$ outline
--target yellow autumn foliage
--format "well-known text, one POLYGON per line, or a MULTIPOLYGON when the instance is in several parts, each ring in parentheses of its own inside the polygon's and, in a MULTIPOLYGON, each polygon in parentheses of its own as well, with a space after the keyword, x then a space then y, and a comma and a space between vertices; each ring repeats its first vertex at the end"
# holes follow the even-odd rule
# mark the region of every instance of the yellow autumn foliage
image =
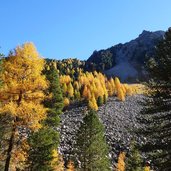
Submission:
MULTIPOLYGON (((41 127, 40 121, 44 120, 46 117, 46 110, 41 103, 45 98, 44 91, 48 86, 45 76, 42 75, 42 71, 44 67, 45 62, 39 55, 33 43, 26 43, 21 46, 18 46, 8 57, 3 60, 3 71, 0 75, 0 79, 3 83, 3 85, 0 89, 0 102, 1 100, 0 114, 5 114, 10 116, 12 129, 11 136, 9 143, 13 143, 13 147, 8 155, 12 154, 11 159, 13 161, 14 158, 16 158, 15 163, 15 167, 20 168, 24 159, 27 148, 23 148, 23 144, 25 143, 25 139, 27 138, 27 134, 20 134, 18 133, 21 128, 25 130, 35 131, 41 127)), ((13 165, 12 161, 11 163, 10 169, 13 165)))
POLYGON ((74 164, 74 163, 70 160, 67 165, 67 170, 65 171, 75 171, 74 164))
POLYGON ((61 82, 64 94, 65 97, 69 98, 70 101, 74 100, 73 97, 74 95, 75 99, 80 100, 84 99, 90 102, 91 103, 92 96, 94 96, 96 101, 97 101, 99 96, 103 97, 104 95, 106 98, 105 102, 109 96, 117 96, 119 100, 124 101, 125 101, 126 96, 127 96, 140 93, 140 86, 131 84, 131 85, 121 83, 118 77, 114 78, 116 79, 111 78, 109 79, 104 75, 101 73, 96 72, 98 71, 90 72, 83 72, 82 69, 77 68, 77 73, 79 70, 78 79, 74 80, 68 75, 61 75, 60 78, 60 82, 61 82), (79 92, 80 96, 78 96, 73 92, 79 92), (79 99, 76 98, 79 97, 79 99))
POLYGON ((69 83, 67 88, 67 92, 69 97, 73 97, 74 95, 74 91, 73 87, 71 83, 69 83))
POLYGON ((117 96, 119 100, 124 101, 125 101, 125 95, 123 90, 121 89, 120 88, 117 92, 117 96))
POLYGON ((125 171, 125 154, 126 153, 122 152, 119 154, 117 166, 117 170, 115 171, 125 171))
POLYGON ((10 113, 13 117, 17 117, 23 120, 21 124, 29 128, 39 128, 40 126, 39 121, 46 117, 46 109, 41 105, 41 101, 46 97, 42 91, 48 87, 47 80, 46 82, 45 77, 41 73, 43 69, 44 65, 44 60, 40 57, 32 43, 27 43, 22 46, 17 47, 13 53, 7 58, 3 61, 3 65, 4 71, 0 76, 0 77, 3 82, 3 86, 0 90, 0 99, 2 103, 1 112, 5 112, 10 113))
POLYGON ((53 159, 51 163, 51 165, 54 171, 64 171, 64 162, 62 157, 56 149, 55 149, 52 151, 53 155, 53 159))
POLYGON ((88 104, 89 108, 94 110, 97 111, 98 110, 98 106, 95 98, 94 95, 93 95, 89 101, 88 104))
POLYGON ((148 166, 147 165, 144 169, 144 171, 150 171, 150 167, 148 166))
POLYGON ((60 83, 63 84, 65 83, 68 84, 72 81, 71 77, 68 75, 61 75, 60 78, 60 83))
POLYGON ((64 98, 64 105, 65 107, 69 105, 70 103, 70 102, 68 98, 64 98))

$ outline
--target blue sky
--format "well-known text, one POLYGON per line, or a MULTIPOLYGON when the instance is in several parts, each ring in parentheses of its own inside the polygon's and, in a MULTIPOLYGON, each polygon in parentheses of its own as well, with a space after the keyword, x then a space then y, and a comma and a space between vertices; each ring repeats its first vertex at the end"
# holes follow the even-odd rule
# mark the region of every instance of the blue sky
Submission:
POLYGON ((25 42, 33 42, 36 46, 39 52, 43 57, 60 59, 73 57, 72 58, 86 59, 91 55, 93 51, 107 48, 118 43, 123 43, 135 38, 144 30, 154 31, 159 30, 167 30, 171 25, 171 0, 0 0, 0 45, 1 47, 0 52, 7 55, 10 50, 25 42))

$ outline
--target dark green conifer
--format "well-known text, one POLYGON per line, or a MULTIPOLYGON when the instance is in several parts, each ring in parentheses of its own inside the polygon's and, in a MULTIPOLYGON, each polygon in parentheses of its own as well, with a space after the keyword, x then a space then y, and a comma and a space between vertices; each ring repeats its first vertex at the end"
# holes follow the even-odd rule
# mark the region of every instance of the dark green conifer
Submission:
POLYGON ((29 169, 32 171, 53 171, 53 168, 51 163, 54 158, 53 154, 53 150, 57 150, 59 143, 59 134, 56 129, 59 125, 60 117, 59 117, 62 112, 63 107, 63 103, 62 90, 61 91, 58 75, 56 69, 52 66, 51 65, 50 69, 44 71, 47 78, 49 82, 49 88, 47 92, 46 91, 47 96, 51 94, 52 94, 52 98, 48 100, 44 101, 44 106, 48 108, 47 119, 43 122, 43 126, 39 131, 32 134, 29 139, 30 150, 29 153, 29 169))
POLYGON ((141 157, 139 150, 138 152, 138 148, 135 146, 135 142, 132 142, 130 146, 130 150, 128 155, 126 159, 126 171, 143 171, 143 167, 141 166, 143 166, 142 155, 141 157))
POLYGON ((103 104, 103 97, 101 96, 99 96, 97 100, 97 105, 100 106, 103 104))
POLYGON ((48 115, 46 120, 45 121, 45 125, 52 127, 56 127, 58 126, 60 121, 60 117, 59 117, 62 112, 63 106, 64 106, 63 101, 63 99, 62 90, 60 86, 59 77, 56 69, 52 66, 51 65, 50 70, 46 70, 45 73, 46 77, 49 82, 49 90, 45 93, 48 95, 52 93, 52 98, 50 100, 46 100, 44 103, 45 107, 46 107, 50 110, 48 110, 48 115))
POLYGON ((59 138, 58 137, 58 133, 51 128, 47 127, 48 128, 43 127, 37 132, 33 133, 31 137, 29 139, 29 144, 31 148, 29 152, 29 168, 27 168, 31 171, 53 171, 52 162, 54 158, 53 154, 53 150, 56 149, 57 149, 58 145, 59 138))
POLYGON ((106 104, 107 102, 107 97, 104 93, 103 98, 103 103, 106 104))
POLYGON ((149 70, 151 79, 149 83, 148 82, 149 96, 144 104, 144 108, 142 112, 142 119, 139 118, 140 122, 145 125, 145 129, 141 131, 143 135, 145 135, 147 139, 145 146, 143 146, 143 150, 150 153, 152 156, 152 161, 160 170, 165 171, 170 171, 171 169, 171 121, 171 65, 171 30, 170 28, 166 33, 164 38, 157 47, 156 55, 155 58, 149 61, 149 70))
POLYGON ((82 171, 99 171, 101 170, 106 171, 110 171, 110 162, 108 157, 109 153, 108 146, 107 146, 104 134, 104 128, 97 115, 95 111, 92 110, 88 112, 84 118, 79 130, 77 134, 76 149, 76 154, 78 161, 76 162, 80 163, 79 169, 82 171))

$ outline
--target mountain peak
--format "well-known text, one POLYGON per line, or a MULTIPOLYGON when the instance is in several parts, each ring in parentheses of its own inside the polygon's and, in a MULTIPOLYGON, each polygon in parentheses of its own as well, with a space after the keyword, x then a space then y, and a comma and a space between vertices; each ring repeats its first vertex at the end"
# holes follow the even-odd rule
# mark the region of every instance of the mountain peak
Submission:
POLYGON ((158 31, 153 32, 151 31, 143 30, 141 34, 140 34, 138 38, 145 37, 154 36, 157 37, 155 36, 159 37, 164 36, 165 32, 160 30, 158 31))
POLYGON ((143 30, 141 34, 146 34, 153 33, 151 31, 143 30))
POLYGON ((145 62, 149 60, 149 58, 154 56, 155 54, 155 46, 162 40, 165 33, 164 31, 157 31, 153 32, 151 31, 143 30, 141 34, 135 39, 128 42, 124 44, 118 44, 109 48, 105 50, 96 51, 96 53, 93 53, 87 61, 86 63, 87 69, 92 70, 96 70, 101 71, 105 73, 110 76, 118 76, 122 81, 131 80, 135 81, 136 79, 140 79, 145 78, 145 70, 143 69, 145 65, 145 62))

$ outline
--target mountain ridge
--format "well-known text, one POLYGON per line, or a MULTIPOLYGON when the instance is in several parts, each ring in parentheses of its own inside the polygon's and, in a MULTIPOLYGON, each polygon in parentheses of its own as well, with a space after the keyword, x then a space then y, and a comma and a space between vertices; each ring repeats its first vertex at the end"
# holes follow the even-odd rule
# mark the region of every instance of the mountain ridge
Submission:
POLYGON ((149 59, 149 58, 154 56, 155 54, 155 48, 159 42, 163 39, 165 32, 160 30, 154 32, 143 30, 141 34, 136 38, 128 42, 124 43, 120 43, 110 47, 111 48, 103 49, 98 51, 94 51, 93 53, 88 59, 86 63, 86 69, 90 71, 96 70, 104 73, 109 76, 117 76, 123 81, 131 81, 135 82, 137 80, 142 80, 146 78, 145 64, 149 59))

